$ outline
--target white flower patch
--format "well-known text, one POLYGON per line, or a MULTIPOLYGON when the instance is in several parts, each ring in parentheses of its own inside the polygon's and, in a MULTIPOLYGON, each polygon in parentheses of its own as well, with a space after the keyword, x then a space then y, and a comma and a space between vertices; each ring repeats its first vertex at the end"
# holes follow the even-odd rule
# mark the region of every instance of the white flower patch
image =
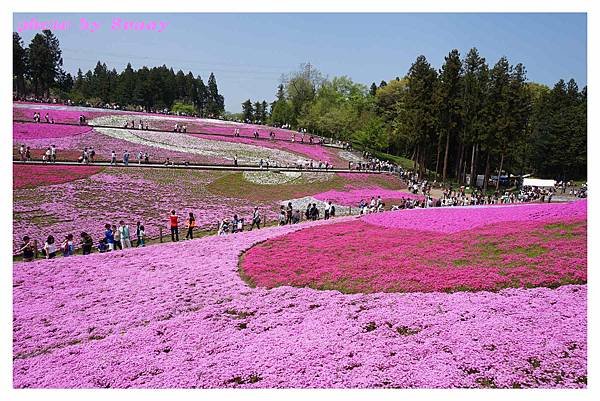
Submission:
POLYGON ((301 177, 302 173, 290 172, 282 172, 268 171, 260 172, 245 171, 243 174, 244 179, 250 182, 255 183, 261 185, 275 185, 288 184, 293 182, 297 180, 301 177))
POLYGON ((362 157, 354 153, 344 150, 338 152, 339 157, 343 159, 344 160, 352 162, 363 162, 364 160, 362 157))
POLYGON ((289 171, 285 172, 269 171, 262 171, 255 172, 247 171, 242 174, 245 180, 261 185, 271 185, 294 184, 302 184, 330 181, 334 176, 334 174, 329 173, 289 171))
POLYGON ((267 161, 271 164, 275 163, 286 164, 291 163, 296 160, 297 156, 291 153, 281 150, 265 148, 253 145, 212 140, 196 137, 181 133, 173 132, 131 131, 124 129, 104 128, 96 127, 95 131, 114 138, 124 140, 129 142, 168 150, 231 160, 232 160, 236 154, 240 163, 258 164, 260 160, 267 161))

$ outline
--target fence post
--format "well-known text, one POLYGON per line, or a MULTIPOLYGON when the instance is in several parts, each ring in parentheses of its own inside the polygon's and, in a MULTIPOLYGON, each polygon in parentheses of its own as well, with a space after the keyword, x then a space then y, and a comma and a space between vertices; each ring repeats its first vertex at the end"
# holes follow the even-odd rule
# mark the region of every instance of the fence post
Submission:
POLYGON ((163 230, 162 226, 160 227, 159 227, 160 243, 164 242, 163 241, 163 230))

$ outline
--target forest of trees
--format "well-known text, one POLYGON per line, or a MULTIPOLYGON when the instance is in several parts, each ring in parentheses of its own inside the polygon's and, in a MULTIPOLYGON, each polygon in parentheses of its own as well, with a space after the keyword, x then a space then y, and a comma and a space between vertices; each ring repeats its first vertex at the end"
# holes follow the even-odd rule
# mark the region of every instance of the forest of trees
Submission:
POLYGON ((164 66, 134 70, 129 63, 120 73, 99 61, 94 69, 73 77, 62 69, 62 53, 57 39, 49 29, 35 35, 27 48, 17 33, 13 33, 13 75, 14 91, 17 98, 31 95, 44 98, 55 97, 93 105, 117 104, 125 108, 142 108, 146 110, 176 110, 205 117, 224 117, 279 126, 286 124, 338 140, 352 142, 354 146, 378 154, 387 154, 411 159, 414 170, 429 174, 439 181, 474 182, 476 175, 483 174, 488 178, 496 175, 533 173, 538 176, 563 180, 585 178, 587 173, 587 87, 580 89, 574 80, 559 80, 552 88, 528 81, 525 67, 519 63, 513 66, 505 56, 491 66, 474 47, 462 58, 457 49, 449 52, 439 70, 435 69, 424 56, 419 56, 404 76, 368 86, 354 82, 346 76, 326 78, 309 63, 282 78, 273 102, 246 100, 242 105, 242 113, 231 115, 225 113, 223 96, 219 93, 215 76, 211 73, 206 84, 201 77, 164 66))
POLYGON ((114 69, 109 70, 105 63, 98 62, 94 69, 83 73, 80 69, 74 78, 62 69, 62 54, 58 40, 49 29, 35 35, 28 47, 24 47, 21 37, 14 31, 13 36, 13 73, 14 91, 17 98, 32 96, 39 98, 51 98, 69 99, 78 104, 89 104, 95 106, 110 104, 117 104, 124 108, 136 109, 141 106, 144 110, 180 109, 204 117, 220 117, 224 112, 224 97, 219 93, 215 75, 211 73, 206 84, 199 75, 195 77, 192 72, 185 73, 180 70, 176 73, 165 65, 151 68, 143 67, 135 71, 130 64, 120 73, 114 69))
POLYGON ((552 88, 527 81, 526 70, 522 64, 511 65, 505 56, 490 67, 474 47, 463 59, 457 50, 449 51, 439 72, 423 56, 419 56, 404 77, 367 86, 354 82, 345 76, 326 79, 310 64, 303 64, 299 70, 284 77, 271 106, 270 122, 279 125, 287 123, 334 139, 352 142, 356 146, 376 153, 381 152, 411 159, 413 168, 423 173, 428 172, 439 181, 473 182, 478 174, 492 177, 501 173, 518 175, 529 173, 561 180, 585 178, 587 170, 587 87, 580 90, 574 80, 559 80, 552 88))

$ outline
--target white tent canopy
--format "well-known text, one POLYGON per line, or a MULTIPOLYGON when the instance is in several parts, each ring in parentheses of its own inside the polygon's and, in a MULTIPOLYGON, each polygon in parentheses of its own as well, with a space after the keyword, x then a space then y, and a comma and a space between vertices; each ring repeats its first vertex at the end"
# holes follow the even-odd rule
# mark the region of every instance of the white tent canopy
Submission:
POLYGON ((546 179, 528 178, 524 178, 523 181, 523 186, 540 187, 554 187, 556 183, 556 180, 546 179))

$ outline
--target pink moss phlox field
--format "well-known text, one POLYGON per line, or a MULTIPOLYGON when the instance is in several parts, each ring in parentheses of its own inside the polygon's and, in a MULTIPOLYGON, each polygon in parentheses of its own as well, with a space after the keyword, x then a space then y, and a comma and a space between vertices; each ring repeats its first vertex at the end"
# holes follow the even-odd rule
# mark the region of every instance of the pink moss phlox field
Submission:
POLYGON ((17 142, 22 141, 26 143, 31 140, 53 138, 59 138, 82 134, 91 131, 92 127, 82 126, 69 126, 52 124, 38 123, 13 123, 13 140, 17 142))
POLYGON ((306 286, 317 289, 335 289, 346 293, 459 291, 496 290, 509 287, 557 286, 563 284, 582 284, 587 282, 586 220, 556 220, 551 225, 543 222, 504 222, 463 231, 450 235, 426 231, 387 228, 371 225, 361 221, 335 224, 301 231, 271 240, 250 249, 244 256, 242 266, 244 273, 254 285, 270 288, 283 285, 306 286), (290 249, 294 249, 294 257, 290 257, 290 249))
MULTIPOLYGON (((79 124, 79 116, 84 115, 88 120, 100 116, 113 114, 118 111, 107 110, 94 108, 50 105, 48 104, 27 104, 16 101, 13 105, 13 119, 18 120, 27 120, 33 122, 33 114, 38 111, 42 122, 37 125, 45 125, 45 115, 48 114, 48 119, 54 119, 55 123, 62 123, 79 124)), ((19 123, 15 123, 17 126, 19 123)))
POLYGON ((324 201, 331 201, 336 204, 355 206, 359 204, 362 199, 369 203, 372 197, 376 199, 379 195, 385 201, 397 201, 403 199, 417 199, 421 200, 425 198, 420 195, 415 195, 411 193, 402 191, 383 188, 376 186, 361 188, 355 188, 348 184, 343 191, 337 190, 331 190, 314 195, 316 199, 324 201))
MULTIPOLYGON (((181 170, 174 172, 169 169, 140 169, 133 166, 127 169, 106 167, 103 172, 89 177, 59 184, 20 189, 13 192, 13 248, 17 249, 23 236, 27 235, 42 244, 49 234, 61 239, 67 234, 79 235, 81 231, 88 232, 96 243, 103 235, 104 223, 116 224, 122 219, 133 228, 139 220, 145 227, 147 237, 158 238, 161 229, 168 236, 168 214, 171 209, 176 209, 182 225, 188 213, 194 212, 199 230, 216 229, 218 222, 235 214, 250 222, 254 205, 258 206, 262 214, 272 221, 276 218, 277 203, 272 202, 260 202, 250 203, 211 194, 206 188, 218 175, 208 172, 181 170)), ((47 166, 48 172, 59 171, 65 166, 47 166)), ((182 226, 180 237, 186 236, 182 226)), ((16 166, 15 171, 20 171, 21 166, 16 166)))
POLYGON ((557 288, 509 289, 498 292, 478 292, 345 295, 335 291, 318 291, 307 288, 281 287, 271 290, 248 287, 237 274, 238 255, 253 244, 326 221, 290 226, 113 253, 20 264, 14 266, 13 385, 18 388, 36 387, 49 388, 174 388, 255 387, 286 388, 384 388, 513 387, 578 388, 587 386, 586 285, 568 285, 557 288))
POLYGON ((428 230, 443 233, 452 233, 498 222, 509 221, 544 221, 563 218, 582 219, 587 218, 587 200, 565 203, 512 205, 465 207, 458 207, 403 210, 386 213, 372 214, 366 216, 362 219, 368 223, 383 227, 391 228, 421 230, 428 230))
POLYGON ((13 165, 13 189, 31 188, 39 186, 48 185, 60 184, 88 177, 98 173, 103 169, 101 167, 91 166, 62 166, 58 168, 55 166, 45 165, 13 165))

